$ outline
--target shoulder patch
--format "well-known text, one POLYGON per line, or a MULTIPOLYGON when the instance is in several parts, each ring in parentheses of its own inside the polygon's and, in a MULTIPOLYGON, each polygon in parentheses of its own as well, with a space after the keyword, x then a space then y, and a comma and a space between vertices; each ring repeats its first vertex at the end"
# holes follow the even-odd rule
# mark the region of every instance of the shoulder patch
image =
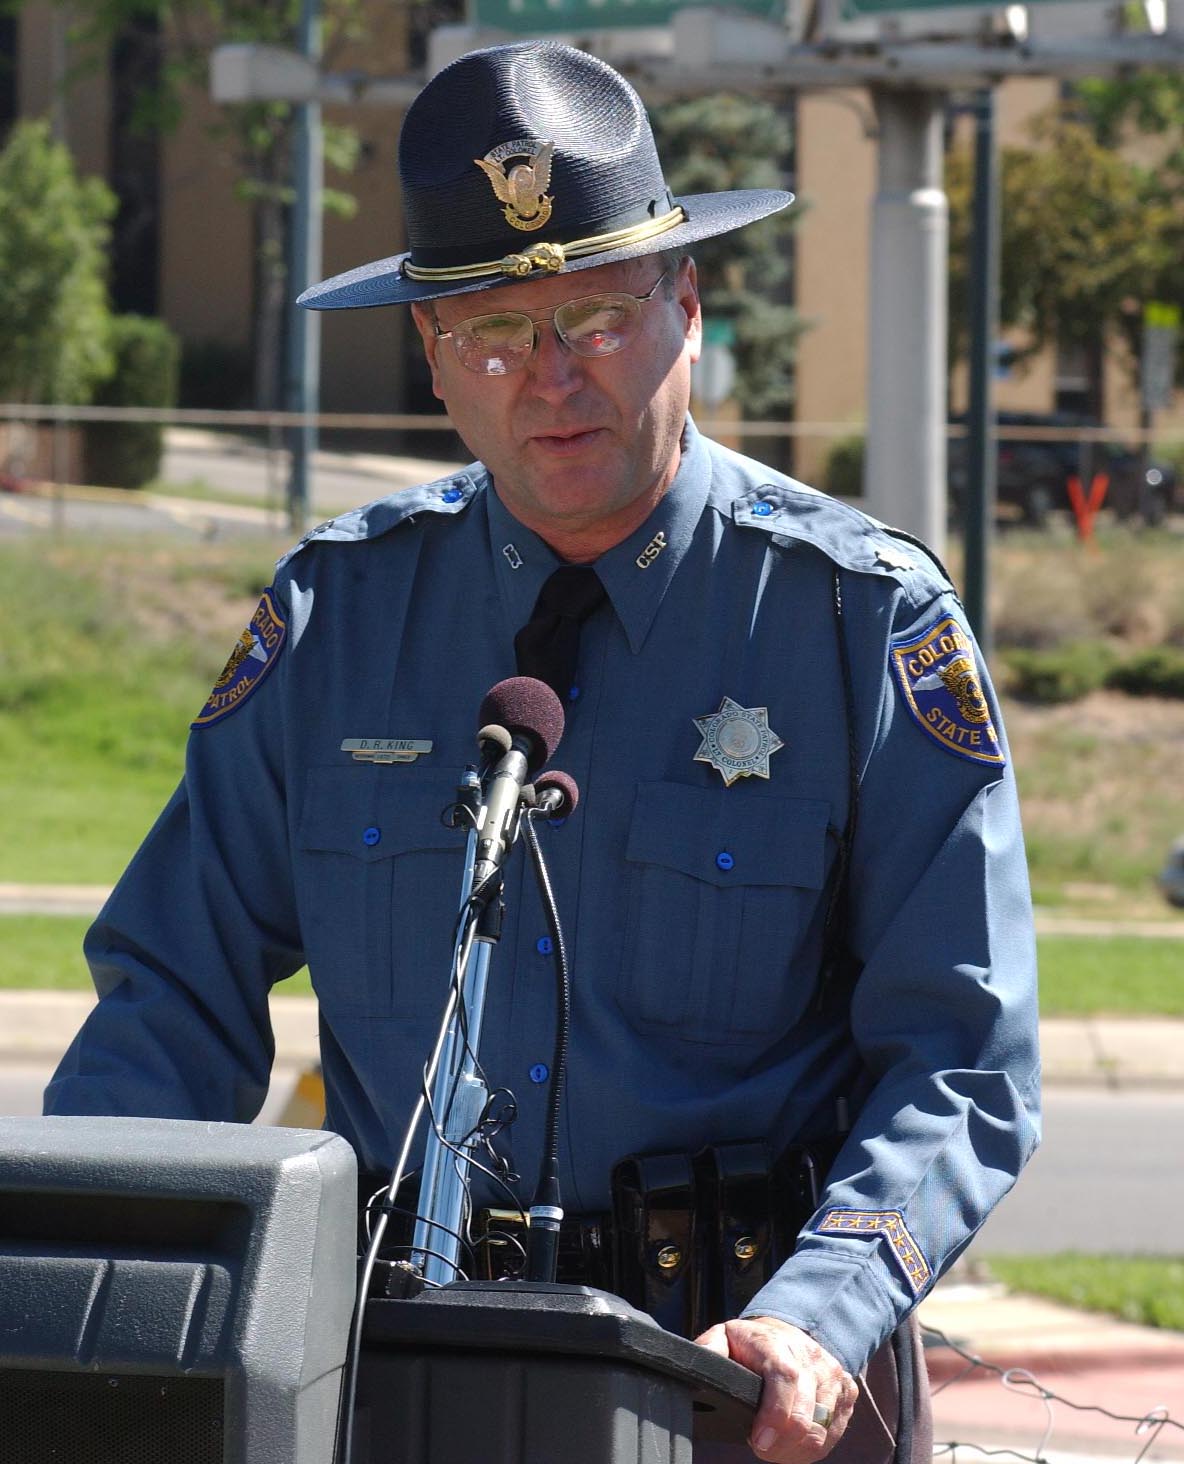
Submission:
POLYGON ((263 680, 278 659, 286 637, 287 623, 278 613, 272 589, 264 592, 251 620, 242 633, 200 713, 191 725, 194 729, 206 727, 223 718, 243 704, 263 680))
POLYGON ((1002 766, 1005 759, 983 689, 972 640, 953 615, 941 614, 920 631, 891 639, 892 666, 903 701, 919 726, 950 752, 976 762, 1002 766))

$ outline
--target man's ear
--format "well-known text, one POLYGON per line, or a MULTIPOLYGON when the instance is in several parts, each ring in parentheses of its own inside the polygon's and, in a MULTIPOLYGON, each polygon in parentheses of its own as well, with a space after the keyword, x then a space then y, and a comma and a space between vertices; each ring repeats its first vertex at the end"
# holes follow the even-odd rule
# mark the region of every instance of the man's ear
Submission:
POLYGON ((440 380, 438 363, 439 339, 436 334, 434 314, 430 306, 417 302, 411 304, 411 314, 420 336, 425 356, 431 373, 433 393, 440 400, 444 399, 440 380))
POLYGON ((696 363, 700 358, 702 346, 702 320, 695 261, 689 257, 683 260, 674 282, 675 296, 682 308, 686 319, 685 333, 690 360, 696 363))

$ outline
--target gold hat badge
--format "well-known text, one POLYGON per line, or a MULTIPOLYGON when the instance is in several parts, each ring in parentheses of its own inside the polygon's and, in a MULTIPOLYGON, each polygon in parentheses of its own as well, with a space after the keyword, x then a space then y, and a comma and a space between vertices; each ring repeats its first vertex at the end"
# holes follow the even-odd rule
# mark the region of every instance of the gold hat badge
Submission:
POLYGON ((553 199, 545 193, 550 183, 553 142, 538 143, 527 138, 501 144, 481 158, 473 160, 488 177, 498 201, 504 204, 503 215, 510 225, 525 232, 542 228, 550 218, 553 199), (519 158, 506 172, 505 163, 519 158))

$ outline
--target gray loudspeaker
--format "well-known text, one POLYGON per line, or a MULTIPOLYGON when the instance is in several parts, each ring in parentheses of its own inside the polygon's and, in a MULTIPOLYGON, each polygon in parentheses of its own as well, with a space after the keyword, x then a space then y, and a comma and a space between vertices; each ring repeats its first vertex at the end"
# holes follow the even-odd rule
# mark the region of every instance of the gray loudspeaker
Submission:
POLYGON ((353 1150, 339 1137, 317 1132, 148 1119, 49 1117, 38 1119, 0 1118, 0 1457, 23 1464, 326 1464, 331 1459, 340 1386, 356 1282, 356 1182, 353 1150))

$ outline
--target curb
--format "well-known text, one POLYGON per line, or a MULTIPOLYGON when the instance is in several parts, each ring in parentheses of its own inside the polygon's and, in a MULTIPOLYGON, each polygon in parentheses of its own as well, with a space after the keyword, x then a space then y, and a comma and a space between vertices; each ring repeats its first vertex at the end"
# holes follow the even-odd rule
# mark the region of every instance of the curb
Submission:
MULTIPOLYGON (((1178 1372, 1184 1359, 1184 1337, 1174 1344, 1166 1342, 1162 1348, 1133 1349, 1107 1353, 1103 1349, 1076 1351, 993 1347, 986 1352, 975 1352, 969 1345, 965 1349, 977 1362, 1010 1374, 1018 1373, 1071 1375, 1097 1371, 1103 1365, 1152 1370, 1166 1368, 1178 1372)), ((975 1369, 961 1356, 942 1343, 925 1347, 924 1356, 929 1380, 934 1386, 959 1381, 999 1383, 996 1375, 975 1369)))

